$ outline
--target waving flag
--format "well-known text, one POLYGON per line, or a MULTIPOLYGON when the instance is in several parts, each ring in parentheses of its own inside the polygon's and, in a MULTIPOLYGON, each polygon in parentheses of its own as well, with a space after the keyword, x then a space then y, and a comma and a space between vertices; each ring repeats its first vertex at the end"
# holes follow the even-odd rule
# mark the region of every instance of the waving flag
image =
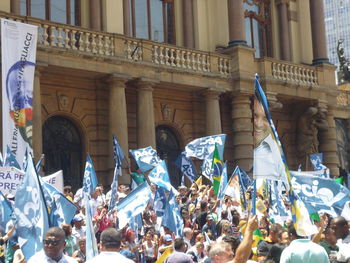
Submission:
POLYGON ((28 164, 23 183, 17 190, 15 197, 15 204, 14 213, 16 217, 15 225, 18 238, 22 251, 27 261, 34 254, 42 249, 42 241, 46 232, 49 228, 48 217, 48 212, 45 204, 45 200, 41 190, 39 181, 30 155, 28 155, 28 164))
POLYGON ((87 192, 83 192, 83 199, 85 207, 85 214, 86 234, 86 260, 90 260, 91 259, 98 255, 98 250, 93 223, 92 220, 93 216, 91 213, 91 209, 89 201, 89 195, 87 192))
POLYGON ((221 175, 223 168, 223 162, 221 161, 217 146, 215 143, 215 148, 214 152, 212 165, 213 173, 213 189, 215 194, 218 195, 220 184, 221 179, 221 175))
POLYGON ((20 170, 22 169, 17 160, 16 157, 11 150, 9 146, 7 146, 7 150, 6 157, 4 162, 4 166, 7 166, 14 167, 20 170))
POLYGON ((180 210, 178 204, 175 199, 175 195, 171 190, 169 198, 169 201, 166 206, 165 213, 164 213, 161 225, 166 226, 174 233, 176 237, 182 237, 183 227, 184 225, 180 210))
POLYGON ((232 197, 232 199, 236 201, 240 201, 241 200, 240 185, 238 174, 239 174, 239 167, 237 166, 233 172, 226 187, 224 191, 225 195, 232 197))
POLYGON ((187 157, 185 152, 182 152, 178 157, 176 161, 175 160, 175 165, 180 169, 183 174, 184 175, 193 183, 196 178, 198 177, 195 166, 194 165, 191 159, 187 157))
POLYGON ((113 180, 111 186, 111 196, 109 206, 109 211, 113 210, 117 202, 117 192, 119 176, 122 176, 122 160, 124 157, 124 155, 120 146, 115 136, 113 136, 113 149, 115 165, 114 171, 114 175, 113 180))
POLYGON ((212 161, 216 143, 221 161, 223 158, 224 147, 226 138, 226 134, 218 134, 220 135, 215 135, 199 138, 192 141, 186 145, 185 150, 187 157, 194 157, 199 159, 204 160, 202 164, 202 174, 208 178, 209 178, 212 173, 212 161))
POLYGON ((154 209, 157 215, 157 217, 162 217, 164 214, 166 206, 167 200, 165 193, 165 192, 164 188, 160 187, 157 187, 157 188, 154 200, 154 209))
POLYGON ((119 228, 123 228, 129 221, 130 223, 131 218, 143 212, 145 208, 146 208, 151 197, 151 190, 147 182, 144 182, 144 183, 140 185, 117 204, 118 215, 119 223, 119 228))
POLYGON ((4 162, 3 157, 1 151, 0 152, 0 166, 4 166, 4 162))
POLYGON ((5 229, 6 229, 6 225, 11 219, 12 212, 13 212, 11 204, 9 202, 4 196, 0 190, 0 233, 4 233, 5 229))
POLYGON ((44 159, 45 155, 43 153, 40 158, 35 167, 38 174, 39 174, 40 170, 41 170, 41 166, 42 162, 44 159))
POLYGON ((148 175, 149 179, 151 183, 156 184, 156 185, 165 189, 168 191, 171 191, 171 189, 174 189, 174 192, 178 193, 177 192, 172 185, 171 185, 167 168, 164 160, 163 159, 148 175))
POLYGON ((227 167, 227 163, 226 161, 223 167, 221 175, 221 179, 218 194, 218 199, 222 199, 225 195, 225 190, 227 186, 228 182, 227 167))
POLYGON ((270 204, 271 208, 269 210, 269 216, 274 219, 275 223, 279 223, 279 224, 283 225, 284 223, 290 216, 284 204, 283 200, 282 191, 277 188, 277 182, 268 180, 270 181, 268 181, 270 192, 271 192, 270 197, 270 204))
POLYGON ((158 165, 161 161, 157 154, 157 151, 150 146, 148 147, 135 150, 130 150, 130 152, 133 156, 139 168, 142 172, 145 172, 153 168, 158 165))
POLYGON ((86 164, 85 169, 83 183, 83 192, 87 192, 90 196, 91 194, 95 189, 96 188, 98 183, 94 167, 91 159, 88 153, 86 159, 86 164))

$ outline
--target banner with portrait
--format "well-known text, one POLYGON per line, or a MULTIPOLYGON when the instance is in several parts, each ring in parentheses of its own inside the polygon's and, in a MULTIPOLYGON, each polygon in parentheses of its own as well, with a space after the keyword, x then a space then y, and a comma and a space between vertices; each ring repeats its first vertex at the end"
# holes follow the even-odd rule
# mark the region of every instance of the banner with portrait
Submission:
POLYGON ((33 134, 33 87, 36 55, 37 33, 37 26, 30 25, 5 19, 1 19, 1 39, 2 69, 2 91, 3 137, 3 153, 8 145, 19 163, 22 164, 26 149, 31 153, 33 148, 32 142, 33 134))

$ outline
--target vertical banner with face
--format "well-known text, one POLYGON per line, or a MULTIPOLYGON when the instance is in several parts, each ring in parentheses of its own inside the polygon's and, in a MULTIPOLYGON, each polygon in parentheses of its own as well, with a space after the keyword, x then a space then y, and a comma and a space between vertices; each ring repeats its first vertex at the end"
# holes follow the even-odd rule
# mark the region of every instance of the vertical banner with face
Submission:
POLYGON ((37 28, 38 27, 5 19, 1 19, 1 40, 2 70, 2 94, 3 134, 3 152, 6 152, 7 144, 16 157, 18 163, 22 164, 25 152, 27 147, 29 152, 32 152, 33 124, 32 105, 33 107, 33 87, 36 55, 37 33, 37 28))

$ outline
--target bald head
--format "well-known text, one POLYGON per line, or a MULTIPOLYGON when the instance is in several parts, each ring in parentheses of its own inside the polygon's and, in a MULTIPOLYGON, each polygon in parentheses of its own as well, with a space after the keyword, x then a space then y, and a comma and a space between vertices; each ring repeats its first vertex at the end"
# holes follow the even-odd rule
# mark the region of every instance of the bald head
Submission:
POLYGON ((335 235, 337 239, 342 239, 346 238, 349 233, 349 229, 347 220, 344 217, 340 216, 333 219, 332 218, 331 224, 331 228, 334 232, 335 235))

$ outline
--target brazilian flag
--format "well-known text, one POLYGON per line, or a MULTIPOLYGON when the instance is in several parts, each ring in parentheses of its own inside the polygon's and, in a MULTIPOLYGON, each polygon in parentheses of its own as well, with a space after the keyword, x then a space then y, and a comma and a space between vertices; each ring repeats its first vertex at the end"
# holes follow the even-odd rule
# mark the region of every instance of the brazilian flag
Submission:
POLYGON ((215 194, 218 195, 219 189, 220 187, 221 175, 223 168, 223 163, 221 159, 220 160, 220 155, 217 146, 217 144, 215 144, 212 167, 213 171, 213 189, 215 194))

